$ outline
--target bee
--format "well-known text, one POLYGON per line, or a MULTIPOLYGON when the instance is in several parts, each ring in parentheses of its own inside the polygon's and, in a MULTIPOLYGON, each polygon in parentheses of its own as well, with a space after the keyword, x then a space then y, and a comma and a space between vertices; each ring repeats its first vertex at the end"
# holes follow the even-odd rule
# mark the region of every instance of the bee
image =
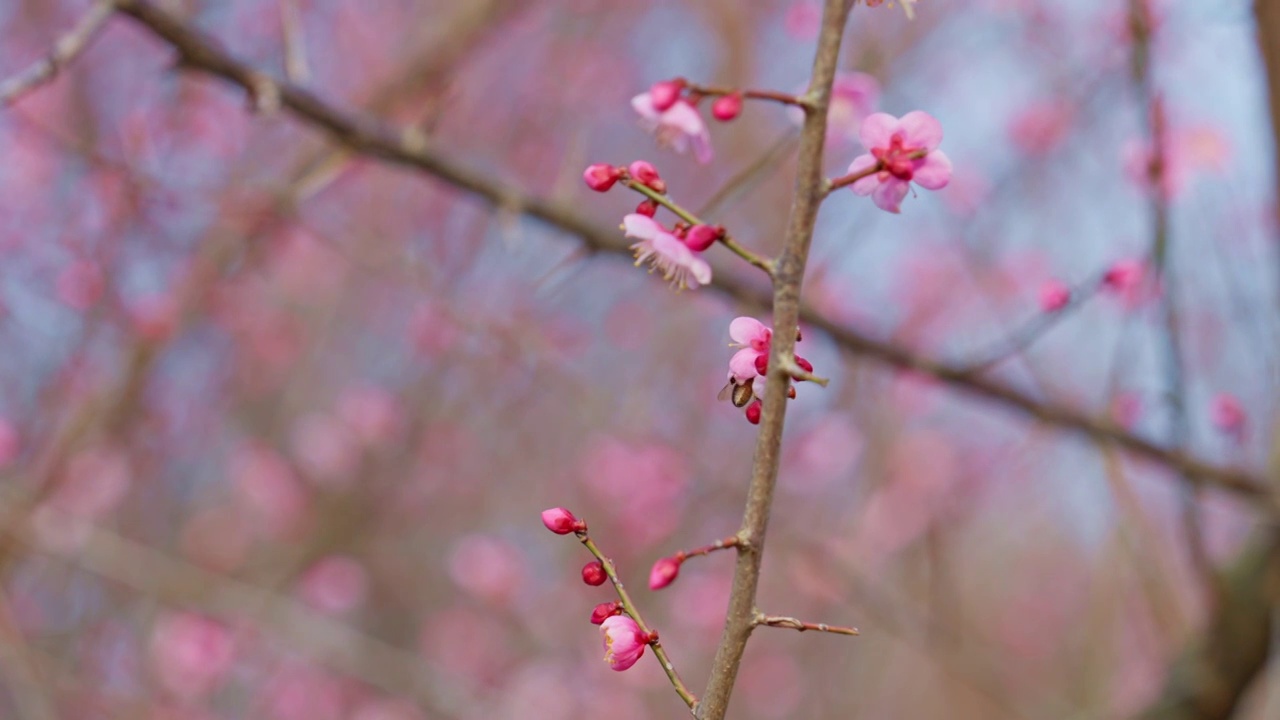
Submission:
POLYGON ((747 405, 752 399, 754 394, 753 387, 754 378, 748 380, 744 383, 738 384, 732 376, 727 383, 717 395, 717 401, 731 400, 735 407, 741 408, 747 405))

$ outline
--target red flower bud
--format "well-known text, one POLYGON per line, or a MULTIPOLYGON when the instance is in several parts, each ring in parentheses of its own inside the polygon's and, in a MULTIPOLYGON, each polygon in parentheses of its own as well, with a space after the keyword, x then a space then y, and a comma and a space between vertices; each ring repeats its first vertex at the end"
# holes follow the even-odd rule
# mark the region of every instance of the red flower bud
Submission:
POLYGON ((622 170, 609 164, 600 163, 588 166, 583 173, 584 181, 589 188, 598 192, 606 192, 613 186, 622 175, 622 170))
POLYGON ((712 105, 711 111, 714 118, 723 122, 731 121, 740 114, 743 104, 743 99, 741 93, 734 93, 717 98, 712 105))
POLYGON ((655 216, 658 208, 659 207, 657 202, 651 199, 647 199, 639 204, 636 208, 635 213, 651 218, 655 216))
POLYGON ((640 160, 636 160, 629 166, 628 171, 631 177, 637 182, 650 188, 659 193, 666 193, 666 188, 665 183, 654 166, 646 161, 640 160))
POLYGON ((591 586, 600 586, 609 578, 600 561, 591 561, 582 567, 582 578, 585 583, 591 586))
POLYGON ((795 358, 797 365, 807 373, 812 373, 814 369, 813 365, 803 357, 796 355, 795 358))
POLYGON ((541 517, 545 526, 554 533, 562 535, 586 530, 586 523, 579 520, 569 511, 561 506, 543 511, 541 517))
POLYGON ((758 374, 766 377, 768 369, 768 361, 769 357, 767 353, 759 353, 755 360, 755 368, 758 374))
POLYGON ((752 424, 758 425, 760 422, 762 410, 762 405, 760 401, 756 400, 746 407, 745 413, 747 420, 752 424))
POLYGON ((679 100, 685 86, 685 82, 681 77, 669 80, 661 81, 652 85, 649 90, 651 100, 655 111, 661 113, 667 111, 679 100))
POLYGON ((717 241, 723 234, 723 229, 721 228, 704 225, 696 225, 689 229, 683 239, 687 247, 694 252, 700 252, 704 251, 717 241))
POLYGON ((677 578, 681 564, 680 560, 674 557, 667 557, 659 559, 654 565, 649 576, 649 586, 651 590, 658 590, 664 588, 669 585, 677 578))
POLYGON ((621 613, 621 606, 617 601, 611 602, 601 603, 594 608, 591 616, 591 624, 600 625, 607 618, 621 613))

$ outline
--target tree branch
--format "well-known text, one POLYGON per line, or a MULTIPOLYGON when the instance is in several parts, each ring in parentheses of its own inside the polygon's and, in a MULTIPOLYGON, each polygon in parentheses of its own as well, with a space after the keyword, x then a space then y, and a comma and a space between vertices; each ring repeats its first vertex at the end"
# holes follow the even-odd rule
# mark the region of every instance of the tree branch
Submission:
POLYGON ((742 525, 739 532, 738 554, 723 634, 714 659, 708 684, 698 708, 700 720, 723 720, 746 646, 756 622, 755 603, 766 534, 780 462, 780 450, 791 376, 783 363, 792 360, 800 316, 800 293, 817 214, 826 192, 822 161, 830 93, 837 67, 842 37, 850 7, 848 0, 826 0, 807 98, 806 115, 801 135, 794 195, 783 250, 774 264, 773 324, 774 330, 763 410, 742 525))
MULTIPOLYGON (((506 211, 524 214, 575 236, 593 250, 630 256, 628 245, 617 233, 585 219, 569 206, 531 196, 515 185, 482 175, 439 154, 419 134, 397 132, 370 118, 340 111, 303 89, 273 80, 223 51, 217 42, 171 14, 143 0, 120 0, 119 9, 180 52, 186 67, 220 77, 254 93, 266 82, 276 89, 283 108, 303 120, 330 133, 338 141, 363 154, 420 171, 506 211)), ((1110 421, 1096 419, 1080 410, 1040 400, 1000 382, 870 337, 840 325, 801 304, 800 321, 829 335, 834 342, 849 352, 894 367, 926 375, 1048 425, 1079 432, 1093 440, 1115 446, 1193 478, 1196 482, 1222 489, 1266 507, 1273 514, 1280 506, 1260 476, 1241 469, 1209 464, 1183 452, 1169 450, 1130 433, 1110 421)), ((768 296, 751 283, 720 272, 712 285, 728 296, 752 306, 768 307, 768 296)))
POLYGON ((0 83, 0 107, 7 106, 15 102, 27 93, 49 82, 56 77, 59 71, 83 52, 112 15, 116 4, 113 0, 97 0, 70 31, 59 38, 48 55, 32 64, 16 75, 0 83))

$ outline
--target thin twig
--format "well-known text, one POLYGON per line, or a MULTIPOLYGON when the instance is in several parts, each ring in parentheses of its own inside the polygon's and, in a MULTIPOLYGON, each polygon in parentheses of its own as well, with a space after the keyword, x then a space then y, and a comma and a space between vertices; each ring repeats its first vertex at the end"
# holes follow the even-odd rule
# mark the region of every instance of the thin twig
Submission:
POLYGON ((802 632, 812 631, 851 636, 856 636, 860 634, 858 629, 853 627, 829 625, 825 623, 814 623, 804 622, 796 618, 783 616, 771 616, 757 612, 753 622, 757 626, 763 626, 792 629, 802 632))
POLYGON ((689 690, 679 675, 669 657, 650 627, 645 621, 619 578, 613 561, 605 556, 586 533, 578 533, 578 538, 584 546, 600 563, 614 588, 624 610, 636 623, 644 634, 655 637, 649 643, 674 689, 691 711, 696 709, 699 701, 689 690))
POLYGON ((29 92, 53 80, 62 69, 80 55, 89 45, 111 16, 116 6, 115 0, 97 0, 79 20, 73 28, 58 39, 48 55, 30 65, 19 73, 0 83, 0 107, 12 104, 29 92))
POLYGON ((974 354, 978 359, 964 363, 965 368, 972 373, 982 372, 1014 356, 1024 352, 1034 343, 1055 327, 1073 311, 1083 306, 1085 302, 1095 296, 1103 288, 1103 278, 1098 277, 1070 290, 1067 304, 1055 310, 1042 312, 995 343, 990 348, 974 354))
MULTIPOLYGON (((1004 383, 974 375, 966 369, 923 356, 895 344, 884 342, 839 324, 808 307, 801 306, 802 322, 829 335, 841 349, 874 361, 925 375, 1045 424, 1078 432, 1096 441, 1108 443, 1257 504, 1273 514, 1280 510, 1280 505, 1261 475, 1238 468, 1213 465, 1181 451, 1167 449, 1129 432, 1112 422, 1098 419, 1086 412, 1037 398, 1004 383)), ((346 113, 295 86, 280 83, 280 95, 284 108, 303 120, 323 130, 354 151, 426 173, 440 181, 490 203, 513 209, 578 237, 585 244, 605 252, 630 256, 628 244, 614 231, 585 219, 569 206, 529 195, 520 188, 484 175, 451 160, 428 146, 412 146, 397 132, 368 117, 346 113)), ((218 43, 171 14, 143 0, 121 0, 121 10, 183 54, 185 68, 206 72, 249 89, 258 73, 222 50, 218 43)), ((728 274, 717 274, 712 286, 732 298, 752 306, 767 307, 768 301, 755 285, 728 274)))
MULTIPOLYGON (((645 185, 630 179, 626 179, 621 182, 629 188, 639 193, 670 210, 684 221, 693 225, 704 225, 708 224, 689 211, 673 201, 665 194, 659 193, 645 185)), ((739 244, 730 235, 726 233, 719 238, 718 242, 747 262, 761 270, 772 277, 773 271, 773 261, 759 255, 739 244)))

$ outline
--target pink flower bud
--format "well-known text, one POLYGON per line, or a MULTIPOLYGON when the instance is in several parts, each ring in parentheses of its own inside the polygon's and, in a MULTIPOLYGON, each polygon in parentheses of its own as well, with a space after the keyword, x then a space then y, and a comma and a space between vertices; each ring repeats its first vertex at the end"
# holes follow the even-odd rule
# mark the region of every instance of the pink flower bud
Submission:
POLYGON ((813 365, 806 359, 797 355, 795 357, 796 364, 807 373, 812 373, 814 369, 813 365))
POLYGON ((755 371, 761 376, 766 376, 768 369, 768 361, 769 357, 767 353, 760 353, 755 358, 755 371))
POLYGON ((622 611, 619 602, 611 602, 601 603, 594 608, 591 617, 591 624, 600 625, 608 618, 617 615, 622 611))
POLYGON ((1056 280, 1049 280, 1040 288, 1039 301, 1041 309, 1046 312, 1056 312, 1065 307, 1071 301, 1071 293, 1069 288, 1061 282, 1056 280))
POLYGON ((600 163, 588 166, 583 173, 584 182, 591 189, 598 192, 605 192, 612 188, 617 181, 622 175, 622 170, 609 164, 600 163))
POLYGON ((755 400, 745 408, 745 414, 748 421, 752 424, 757 425, 760 423, 762 410, 762 404, 759 400, 755 400))
POLYGON ((646 217, 653 218, 656 214, 658 207, 659 207, 657 202, 651 199, 646 199, 637 206, 635 213, 646 217))
POLYGON ((628 171, 631 177, 637 182, 650 188, 659 193, 666 193, 666 188, 665 183, 661 178, 657 170, 651 163, 641 160, 637 160, 630 164, 628 171))
POLYGON ((561 506, 543 511, 541 517, 545 526, 554 533, 563 535, 575 532, 585 531, 586 527, 585 522, 579 520, 569 511, 561 506))
POLYGON ((660 558, 654 565, 649 576, 649 586, 651 590, 659 590, 668 586, 677 578, 681 564, 680 560, 675 557, 660 558))
POLYGON ((604 620, 601 625, 605 650, 604 660, 616 671, 623 671, 633 666, 643 654, 645 648, 649 641, 648 636, 642 632, 636 622, 626 615, 615 615, 604 620))
POLYGON ((1139 260, 1127 259, 1116 262, 1105 274, 1103 280, 1104 284, 1113 290, 1122 292, 1134 288, 1142 282, 1144 271, 1143 265, 1139 260))
POLYGON ((673 107, 680 98, 686 83, 681 77, 669 80, 657 82, 650 87, 649 92, 653 107, 656 112, 662 113, 673 107))
POLYGON ((743 99, 741 93, 734 93, 720 97, 713 102, 711 111, 714 118, 723 122, 731 121, 740 114, 743 104, 743 99))
POLYGON ((598 586, 607 581, 608 577, 602 565, 599 561, 591 561, 582 567, 582 579, 587 585, 594 586, 598 586))
POLYGON ((1232 435, 1238 435, 1242 433, 1247 419, 1245 411, 1238 399, 1234 396, 1226 393, 1219 393, 1213 398, 1211 408, 1211 419, 1214 426, 1223 432, 1232 435))
POLYGON ((700 252, 704 251, 716 242, 723 234, 723 228, 707 226, 708 225, 695 225, 687 231, 683 239, 687 247, 694 252, 700 252))

